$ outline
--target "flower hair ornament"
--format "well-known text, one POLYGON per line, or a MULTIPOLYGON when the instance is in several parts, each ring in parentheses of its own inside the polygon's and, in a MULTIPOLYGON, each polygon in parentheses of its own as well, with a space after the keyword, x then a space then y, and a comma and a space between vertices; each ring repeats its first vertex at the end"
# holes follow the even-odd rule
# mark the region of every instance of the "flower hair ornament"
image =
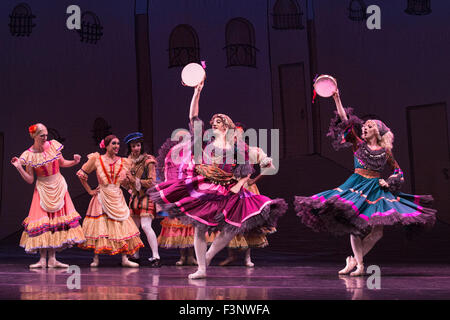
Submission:
POLYGON ((32 135, 34 135, 36 133, 37 129, 37 125, 35 124, 31 125, 28 129, 29 133, 32 135))
POLYGON ((104 139, 102 139, 99 145, 99 146, 101 149, 105 149, 106 148, 105 144, 104 139))

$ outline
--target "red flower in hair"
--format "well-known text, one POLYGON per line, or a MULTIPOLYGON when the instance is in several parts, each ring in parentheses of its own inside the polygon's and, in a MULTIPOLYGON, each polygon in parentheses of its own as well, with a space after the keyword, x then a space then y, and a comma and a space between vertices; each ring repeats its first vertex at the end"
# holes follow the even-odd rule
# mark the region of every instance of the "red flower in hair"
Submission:
POLYGON ((35 125, 30 126, 29 129, 28 128, 30 134, 34 134, 35 133, 37 129, 37 125, 33 124, 35 125))

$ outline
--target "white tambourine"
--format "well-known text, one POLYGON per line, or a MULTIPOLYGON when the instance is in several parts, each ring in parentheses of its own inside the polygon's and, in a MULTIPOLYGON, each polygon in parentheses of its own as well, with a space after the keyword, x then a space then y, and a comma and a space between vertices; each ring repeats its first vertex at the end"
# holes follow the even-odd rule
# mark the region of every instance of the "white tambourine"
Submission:
POLYGON ((337 83, 336 79, 331 76, 327 75, 321 75, 315 80, 314 84, 314 88, 317 94, 322 97, 331 97, 337 90, 337 83))
POLYGON ((200 64, 194 63, 190 63, 184 67, 181 73, 181 78, 184 85, 191 87, 195 87, 199 84, 204 80, 206 74, 204 69, 200 64))

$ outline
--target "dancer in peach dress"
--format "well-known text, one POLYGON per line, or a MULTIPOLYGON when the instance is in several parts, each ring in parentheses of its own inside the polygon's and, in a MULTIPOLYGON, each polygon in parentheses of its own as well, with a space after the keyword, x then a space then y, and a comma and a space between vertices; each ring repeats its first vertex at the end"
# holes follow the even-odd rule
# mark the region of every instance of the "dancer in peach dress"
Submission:
POLYGON ((127 267, 139 267, 138 263, 133 262, 128 259, 127 255, 132 255, 144 246, 140 238, 140 233, 130 215, 130 210, 127 204, 122 191, 119 186, 126 178, 126 173, 129 167, 129 164, 126 158, 122 158, 117 156, 120 146, 119 139, 113 135, 108 135, 99 146, 107 151, 103 156, 96 152, 88 155, 88 160, 77 173, 83 186, 92 197, 83 224, 83 228, 87 241, 79 247, 83 249, 94 251, 94 258, 91 267, 99 267, 99 254, 106 254, 111 255, 122 254, 122 266, 127 267), (99 186, 93 191, 87 181, 88 175, 94 171, 96 171, 99 186))

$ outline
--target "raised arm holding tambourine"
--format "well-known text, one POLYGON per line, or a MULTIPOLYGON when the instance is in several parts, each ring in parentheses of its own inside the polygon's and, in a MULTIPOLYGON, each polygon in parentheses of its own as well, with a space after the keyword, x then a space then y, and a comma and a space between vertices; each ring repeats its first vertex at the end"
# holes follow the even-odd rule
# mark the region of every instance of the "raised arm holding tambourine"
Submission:
MULTIPOLYGON (((383 226, 399 224, 406 226, 429 226, 434 225, 436 210, 431 209, 432 195, 412 195, 399 192, 400 187, 404 180, 402 171, 392 153, 394 137, 393 133, 382 121, 375 119, 364 121, 353 114, 353 109, 343 107, 337 85, 333 90, 333 82, 330 76, 317 78, 321 81, 328 81, 326 86, 332 90, 326 90, 326 97, 333 96, 336 104, 335 116, 331 121, 329 131, 327 135, 333 139, 332 144, 336 150, 345 147, 352 147, 354 154, 354 173, 339 187, 319 193, 310 197, 296 196, 294 202, 297 215, 301 218, 303 223, 315 231, 324 231, 337 235, 350 234, 351 245, 354 255, 347 257, 345 269, 339 270, 339 274, 349 274, 353 276, 359 276, 364 274, 363 258, 383 235, 383 226), (387 164, 394 170, 387 180, 382 179, 382 172, 387 164), (361 135, 357 134, 361 128, 361 135)), ((322 87, 316 83, 315 89, 320 97, 322 87)))

